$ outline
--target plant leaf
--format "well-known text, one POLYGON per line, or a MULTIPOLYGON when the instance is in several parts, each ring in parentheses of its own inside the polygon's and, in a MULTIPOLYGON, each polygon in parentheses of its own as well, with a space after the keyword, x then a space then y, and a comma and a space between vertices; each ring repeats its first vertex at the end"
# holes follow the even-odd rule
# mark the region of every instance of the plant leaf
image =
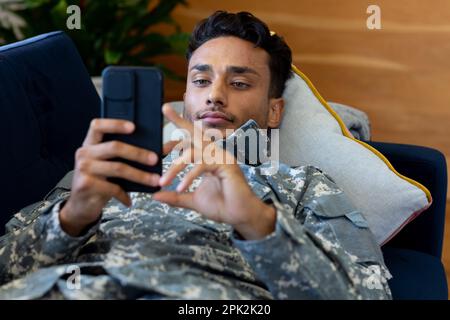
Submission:
POLYGON ((104 55, 105 63, 108 64, 118 64, 118 63, 122 57, 122 53, 121 52, 113 51, 106 49, 105 52, 105 57, 104 55))

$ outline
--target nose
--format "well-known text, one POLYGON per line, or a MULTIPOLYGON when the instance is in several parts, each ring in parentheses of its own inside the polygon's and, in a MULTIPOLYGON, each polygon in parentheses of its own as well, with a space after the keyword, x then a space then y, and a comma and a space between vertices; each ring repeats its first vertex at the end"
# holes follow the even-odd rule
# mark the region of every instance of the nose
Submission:
POLYGON ((213 107, 225 107, 227 102, 226 99, 226 94, 223 83, 220 82, 222 81, 215 81, 210 87, 210 91, 207 98, 207 105, 213 107))

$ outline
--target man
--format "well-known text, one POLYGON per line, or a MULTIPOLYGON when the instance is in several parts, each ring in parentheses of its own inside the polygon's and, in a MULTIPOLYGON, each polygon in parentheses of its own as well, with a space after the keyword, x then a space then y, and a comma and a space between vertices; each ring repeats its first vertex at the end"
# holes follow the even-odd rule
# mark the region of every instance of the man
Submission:
MULTIPOLYGON (((162 178, 109 159, 119 157, 147 164, 155 164, 158 156, 152 152, 118 142, 102 142, 103 135, 108 133, 129 134, 134 130, 133 124, 122 120, 97 119, 92 122, 83 145, 77 152, 71 192, 54 195, 30 212, 18 214, 9 225, 11 232, 2 239, 0 253, 0 280, 4 285, 0 289, 0 298, 73 298, 154 299, 177 298, 223 299, 386 299, 391 297, 386 281, 388 275, 380 250, 360 213, 356 211, 342 192, 326 174, 313 167, 290 168, 282 165, 274 175, 261 174, 268 164, 226 163, 211 162, 206 154, 199 163, 189 164, 194 150, 204 154, 205 146, 197 140, 191 140, 181 155, 171 152, 164 160, 162 178), (118 177, 152 186, 163 186, 157 194, 127 193, 109 181, 107 177, 118 177)), ((283 109, 282 94, 286 80, 291 76, 291 50, 279 36, 272 35, 265 24, 250 14, 244 12, 233 14, 219 11, 201 22, 193 32, 187 54, 189 60, 184 117, 179 117, 168 105, 163 108, 164 115, 179 127, 193 134, 194 122, 228 135, 222 142, 228 142, 241 133, 254 128, 277 128, 281 121, 283 109), (229 129, 239 130, 230 135, 229 129)), ((223 150, 214 142, 212 155, 223 150)))

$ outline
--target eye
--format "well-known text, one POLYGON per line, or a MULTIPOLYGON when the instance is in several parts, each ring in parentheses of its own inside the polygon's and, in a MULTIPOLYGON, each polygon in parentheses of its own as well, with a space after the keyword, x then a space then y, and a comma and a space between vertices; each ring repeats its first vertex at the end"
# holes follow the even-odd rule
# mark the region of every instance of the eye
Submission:
POLYGON ((236 82, 232 82, 232 86, 234 86, 236 88, 241 89, 245 89, 250 87, 250 85, 246 83, 238 81, 234 81, 236 82))
POLYGON ((192 81, 196 86, 203 87, 209 84, 210 82, 209 80, 203 79, 199 79, 192 81))

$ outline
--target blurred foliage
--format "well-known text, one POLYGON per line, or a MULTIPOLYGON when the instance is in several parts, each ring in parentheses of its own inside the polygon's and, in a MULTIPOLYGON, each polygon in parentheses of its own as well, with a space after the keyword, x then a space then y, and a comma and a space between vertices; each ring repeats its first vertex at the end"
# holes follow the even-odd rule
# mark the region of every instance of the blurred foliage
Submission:
MULTIPOLYGON (((186 0, 80 0, 76 1, 62 0, 30 0, 16 1, 0 0, 0 43, 8 43, 51 31, 62 30, 68 34, 75 43, 91 75, 99 75, 106 65, 154 65, 151 58, 160 55, 173 54, 184 55, 188 43, 189 33, 181 32, 180 27, 171 17, 171 13, 177 5, 187 5, 186 0), (66 23, 72 12, 66 13, 69 5, 77 5, 81 10, 81 29, 68 30, 66 23), (169 35, 153 31, 153 27, 161 24, 169 25, 173 32, 169 35)), ((157 65, 171 78, 183 79, 168 68, 162 65, 157 65)))

